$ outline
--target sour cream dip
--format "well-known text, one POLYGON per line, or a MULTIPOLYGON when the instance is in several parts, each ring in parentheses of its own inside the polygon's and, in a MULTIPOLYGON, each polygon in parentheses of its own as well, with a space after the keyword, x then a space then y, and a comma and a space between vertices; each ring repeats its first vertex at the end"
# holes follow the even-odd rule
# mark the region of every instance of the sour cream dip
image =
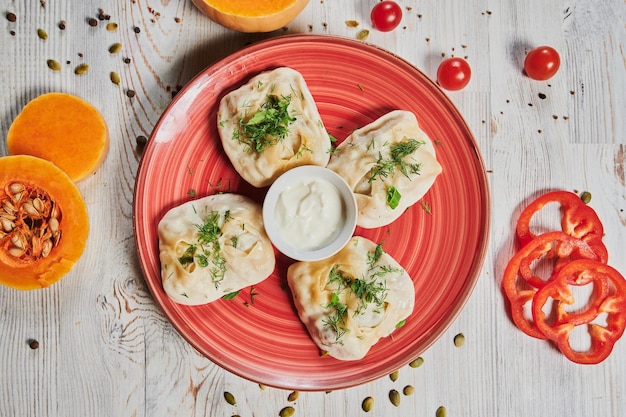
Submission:
POLYGON ((301 178, 284 189, 278 196, 275 208, 275 222, 283 239, 299 249, 314 250, 324 246, 338 235, 346 220, 346 210, 340 193, 334 185, 326 179, 311 176, 301 178))

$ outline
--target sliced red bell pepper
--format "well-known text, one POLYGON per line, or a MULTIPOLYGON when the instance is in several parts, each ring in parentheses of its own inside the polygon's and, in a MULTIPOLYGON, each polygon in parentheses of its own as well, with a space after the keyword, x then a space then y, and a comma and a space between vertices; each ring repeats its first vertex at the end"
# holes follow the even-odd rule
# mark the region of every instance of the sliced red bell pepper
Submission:
POLYGON ((547 203, 559 203, 562 211, 561 224, 562 231, 571 236, 584 240, 593 250, 598 255, 598 259, 603 263, 607 263, 608 259, 608 252, 602 240, 604 232, 602 223, 593 209, 582 201, 579 196, 574 193, 566 191, 552 191, 542 195, 528 205, 521 213, 517 223, 516 232, 520 245, 524 246, 537 236, 530 231, 530 223, 534 215, 544 207, 547 203))
POLYGON ((554 342, 562 353, 571 361, 582 364, 596 364, 604 360, 611 352, 615 343, 622 335, 626 327, 626 280, 617 270, 601 262, 587 259, 579 259, 571 262, 566 265, 543 287, 536 292, 532 305, 533 320, 537 329, 548 339, 554 342), (565 306, 575 302, 569 286, 579 286, 592 282, 596 288, 584 311, 579 313, 570 313, 565 310, 565 306), (586 351, 578 351, 573 349, 570 343, 570 333, 578 325, 587 325, 591 339, 591 347, 586 351), (554 320, 550 322, 543 309, 550 298, 557 303, 554 320), (607 313, 606 326, 592 323, 601 313, 607 313))
POLYGON ((547 285, 554 275, 553 273, 547 280, 533 273, 532 264, 547 254, 554 256, 559 259, 570 259, 574 251, 580 258, 597 260, 597 256, 586 242, 560 231, 553 231, 537 236, 515 254, 508 263, 503 276, 502 286, 510 304, 512 319, 519 329, 530 336, 541 339, 546 338, 533 322, 524 315, 524 306, 533 299, 538 289, 547 285))

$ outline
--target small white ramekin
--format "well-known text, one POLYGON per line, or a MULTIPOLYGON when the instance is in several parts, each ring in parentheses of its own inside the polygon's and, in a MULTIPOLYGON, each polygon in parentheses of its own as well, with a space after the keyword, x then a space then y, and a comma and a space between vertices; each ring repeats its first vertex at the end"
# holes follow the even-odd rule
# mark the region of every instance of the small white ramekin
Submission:
MULTIPOLYGON (((332 170, 319 166, 307 165, 294 168, 281 175, 270 187, 265 197, 263 205, 263 220, 266 231, 274 246, 282 253, 292 259, 300 261, 315 261, 325 259, 335 254, 344 247, 353 236, 356 226, 358 212, 356 200, 353 192, 345 180, 332 170), (286 190, 305 179, 313 177, 326 181, 334 186, 341 200, 343 212, 343 223, 339 231, 330 239, 322 245, 313 249, 305 249, 300 246, 292 244, 283 235, 277 221, 276 207, 281 194, 286 190)), ((305 239, 308 237, 303 235, 299 239, 305 239)))

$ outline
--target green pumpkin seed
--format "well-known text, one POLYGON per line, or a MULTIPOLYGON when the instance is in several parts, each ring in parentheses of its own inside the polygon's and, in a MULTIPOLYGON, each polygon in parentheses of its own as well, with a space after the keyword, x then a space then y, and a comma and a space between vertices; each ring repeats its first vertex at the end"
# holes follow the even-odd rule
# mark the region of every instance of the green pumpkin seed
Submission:
POLYGON ((227 391, 225 391, 224 394, 224 398, 228 404, 233 405, 231 406, 236 406, 236 400, 233 394, 227 391))
POLYGON ((400 405, 400 394, 397 390, 393 389, 389 391, 389 398, 392 404, 397 407, 400 405))
POLYGON ((48 61, 47 59, 47 64, 48 68, 54 71, 59 71, 61 70, 61 66, 59 62, 55 60, 51 59, 49 59, 48 61))
POLYGON ((362 41, 368 38, 369 36, 369 30, 365 29, 360 31, 359 31, 356 37, 357 39, 362 41))
POLYGON ((368 412, 369 412, 373 409, 374 403, 374 399, 371 397, 366 397, 363 401, 362 403, 362 407, 363 411, 368 412))
POLYGON ((447 415, 447 411, 445 407, 443 406, 441 406, 437 408, 436 413, 436 417, 446 417, 447 415))
POLYGON ((49 37, 48 36, 47 32, 43 29, 39 28, 37 31, 38 37, 43 40, 45 40, 49 37))
POLYGON ((408 385, 404 387, 403 392, 404 395, 407 396, 413 395, 415 391, 415 389, 412 385, 408 385))
POLYGON ((266 390, 267 387, 266 386, 262 384, 258 384, 258 385, 261 391, 262 390, 266 390))
POLYGON ((354 20, 347 20, 346 23, 347 27, 354 28, 358 27, 361 24, 358 21, 354 20))
POLYGON ((111 31, 113 31, 117 30, 119 24, 111 22, 106 25, 106 30, 111 31))
POLYGON ((464 345, 465 341, 465 337, 463 333, 458 333, 454 338, 454 344, 456 347, 460 347, 464 345))
POLYGON ((279 413, 279 417, 291 417, 295 414, 295 410, 293 407, 289 406, 288 407, 284 407, 279 413))
POLYGON ((113 43, 109 48, 109 53, 114 54, 118 53, 122 48, 122 47, 121 43, 113 43))
POLYGON ((399 371, 395 370, 397 371, 392 372, 389 376, 391 380, 391 381, 396 382, 399 376, 399 371))
POLYGON ((119 74, 115 72, 111 72, 110 74, 110 78, 111 82, 117 85, 119 85, 121 81, 119 74))
POLYGON ((75 68, 74 73, 77 75, 82 75, 87 73, 89 69, 89 65, 87 64, 80 64, 75 68))
POLYGON ((421 357, 416 358, 416 359, 409 363, 409 366, 412 368, 417 368, 423 365, 424 361, 425 360, 421 357))

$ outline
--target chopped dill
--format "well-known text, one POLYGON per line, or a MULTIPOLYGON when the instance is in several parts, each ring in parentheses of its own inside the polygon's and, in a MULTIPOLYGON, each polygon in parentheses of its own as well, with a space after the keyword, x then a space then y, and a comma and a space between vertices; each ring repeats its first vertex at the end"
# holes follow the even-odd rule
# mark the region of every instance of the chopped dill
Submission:
POLYGON ((241 118, 238 123, 238 128, 233 133, 233 139, 237 140, 251 151, 260 153, 269 147, 274 145, 286 137, 289 132, 288 126, 297 119, 289 114, 288 108, 291 101, 291 96, 284 96, 268 95, 265 102, 261 106, 259 110, 250 117, 247 121, 241 118))
POLYGON ((404 158, 413 154, 421 146, 426 142, 410 138, 404 142, 398 142, 390 145, 390 158, 384 158, 380 152, 375 165, 370 170, 370 177, 368 182, 371 182, 380 177, 383 178, 394 175, 397 168, 402 174, 409 178, 409 174, 420 174, 421 163, 407 163, 404 158))

